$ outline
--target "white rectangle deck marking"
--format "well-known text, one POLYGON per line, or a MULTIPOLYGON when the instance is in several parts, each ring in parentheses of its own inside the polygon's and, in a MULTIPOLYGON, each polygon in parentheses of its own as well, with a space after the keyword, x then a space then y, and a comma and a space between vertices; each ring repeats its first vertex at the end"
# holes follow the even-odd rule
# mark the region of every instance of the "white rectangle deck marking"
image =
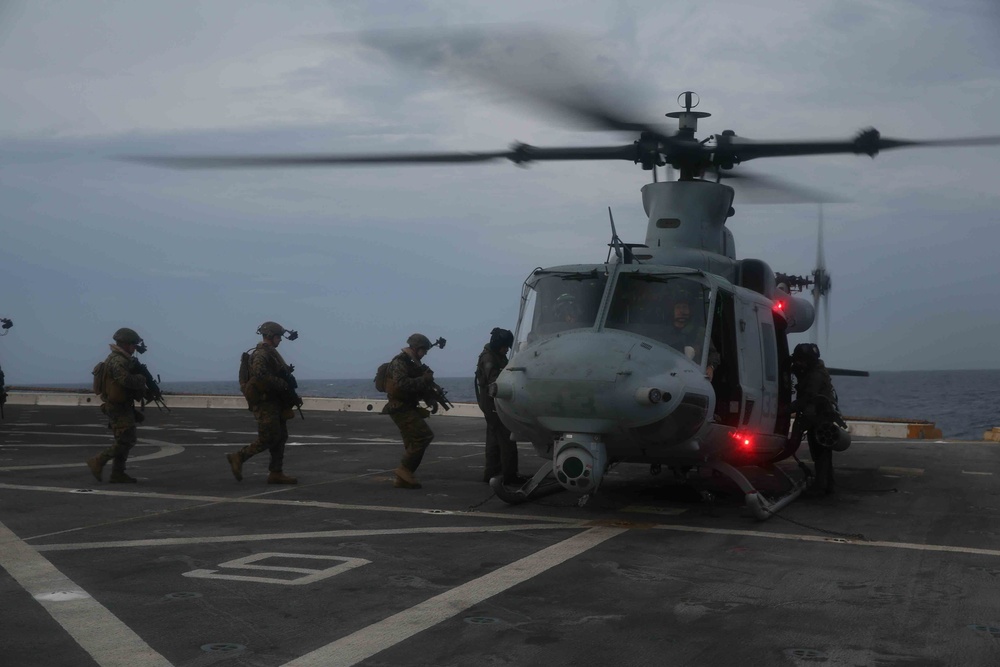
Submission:
POLYGON ((108 610, 58 570, 32 547, 21 540, 0 522, 0 564, 73 638, 101 667, 133 667, 137 665, 171 667, 171 663, 147 644, 135 633, 108 610))
POLYGON ((462 585, 351 634, 312 652, 287 663, 283 667, 349 667, 365 660, 488 599, 538 575, 626 531, 620 528, 593 528, 498 569, 491 573, 462 585))
POLYGON ((967 471, 963 470, 962 472, 963 474, 974 475, 989 476, 994 474, 992 472, 972 471, 967 471))
POLYGON ((219 579, 282 585, 305 585, 338 575, 371 562, 365 559, 323 555, 264 552, 220 563, 216 567, 223 568, 292 573, 305 575, 294 579, 284 579, 273 577, 264 577, 244 575, 220 574, 213 570, 199 569, 183 573, 182 576, 194 578, 219 579), (273 558, 297 559, 295 558, 334 561, 340 561, 337 565, 322 569, 264 565, 256 564, 258 561, 273 558))

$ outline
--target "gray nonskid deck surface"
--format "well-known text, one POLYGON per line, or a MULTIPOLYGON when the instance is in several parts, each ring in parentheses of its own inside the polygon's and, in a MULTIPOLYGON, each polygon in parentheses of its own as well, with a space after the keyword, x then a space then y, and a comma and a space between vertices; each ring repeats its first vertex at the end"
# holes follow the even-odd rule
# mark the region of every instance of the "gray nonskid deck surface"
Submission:
MULTIPOLYGON (((309 413, 291 423, 285 470, 301 480, 293 487, 267 486, 267 453, 245 463, 243 483, 233 480, 223 454, 253 440, 256 427, 249 412, 200 409, 150 414, 129 464, 138 485, 97 484, 83 463, 111 442, 97 409, 9 406, 0 428, 0 654, 4 665, 380 665, 983 665, 1000 663, 1000 607, 995 602, 1000 575, 999 447, 985 443, 865 440, 837 457, 839 492, 824 500, 799 500, 765 524, 747 517, 740 498, 714 486, 715 502, 641 465, 616 466, 599 494, 583 507, 565 492, 514 508, 499 502, 482 481, 484 422, 469 418, 431 419, 436 436, 419 471, 423 490, 395 490, 390 483, 402 449, 395 428, 386 417, 360 413, 309 413)), ((521 447, 521 471, 533 472, 540 463, 529 448, 521 447)))

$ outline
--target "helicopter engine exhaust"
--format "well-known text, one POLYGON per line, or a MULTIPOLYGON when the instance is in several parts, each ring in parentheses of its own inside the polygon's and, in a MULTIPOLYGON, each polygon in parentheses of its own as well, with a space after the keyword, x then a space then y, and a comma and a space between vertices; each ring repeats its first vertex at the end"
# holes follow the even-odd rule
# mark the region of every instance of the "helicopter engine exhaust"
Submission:
POLYGON ((568 490, 578 493, 589 494, 597 491, 608 463, 605 446, 598 435, 594 434, 565 433, 556 440, 553 459, 555 476, 561 485, 568 490))

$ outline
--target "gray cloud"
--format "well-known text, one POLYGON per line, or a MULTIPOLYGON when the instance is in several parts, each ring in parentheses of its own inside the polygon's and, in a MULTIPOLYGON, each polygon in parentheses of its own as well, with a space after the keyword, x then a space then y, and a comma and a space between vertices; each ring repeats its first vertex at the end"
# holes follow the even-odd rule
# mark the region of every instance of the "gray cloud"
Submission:
MULTIPOLYGON (((625 241, 641 241, 646 231, 638 192, 649 176, 630 164, 577 163, 479 167, 201 172, 171 172, 108 159, 123 154, 496 150, 517 139, 545 146, 630 141, 617 133, 583 133, 515 96, 451 74, 401 67, 353 43, 357 31, 527 22, 586 36, 567 66, 632 89, 628 102, 654 121, 675 108, 676 94, 693 88, 713 115, 701 123, 702 136, 728 128, 753 138, 849 137, 868 124, 898 138, 1000 134, 1000 53, 995 4, 987 2, 774 2, 755 8, 740 2, 606 2, 567 12, 561 4, 515 1, 508 3, 299 3, 292 9, 269 3, 77 3, 27 2, 0 16, 0 133, 1 279, 7 285, 0 312, 18 324, 0 343, 0 359, 11 383, 83 380, 115 328, 135 325, 151 344, 148 363, 166 379, 231 379, 235 352, 252 344, 258 323, 274 318, 303 332, 287 352, 304 377, 365 377, 415 329, 449 338, 449 346, 432 360, 439 374, 464 375, 492 326, 513 327, 521 283, 533 267, 605 259, 610 205, 625 241)), ((876 159, 837 156, 750 163, 750 169, 849 197, 852 203, 826 206, 826 261, 834 277, 830 349, 823 355, 837 366, 889 369, 1000 367, 991 334, 999 324, 993 251, 1000 241, 1000 198, 994 184, 1000 149, 888 151, 876 159)), ((816 256, 815 206, 752 207, 737 201, 732 226, 740 255, 760 257, 785 272, 808 272, 816 256)))

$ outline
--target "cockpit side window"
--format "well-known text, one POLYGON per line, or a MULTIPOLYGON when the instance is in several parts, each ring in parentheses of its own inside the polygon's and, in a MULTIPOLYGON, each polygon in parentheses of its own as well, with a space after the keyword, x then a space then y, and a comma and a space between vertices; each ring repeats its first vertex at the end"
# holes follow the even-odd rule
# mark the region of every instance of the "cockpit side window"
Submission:
POLYGON ((593 271, 582 273, 555 273, 543 276, 534 283, 524 303, 518 328, 519 348, 522 340, 529 344, 537 339, 572 329, 592 328, 595 324, 607 283, 607 278, 602 272, 593 271))
POLYGON ((614 293, 605 326, 609 328, 632 332, 668 345, 700 364, 702 360, 706 336, 706 325, 711 293, 711 289, 688 277, 636 273, 620 275, 614 293))

